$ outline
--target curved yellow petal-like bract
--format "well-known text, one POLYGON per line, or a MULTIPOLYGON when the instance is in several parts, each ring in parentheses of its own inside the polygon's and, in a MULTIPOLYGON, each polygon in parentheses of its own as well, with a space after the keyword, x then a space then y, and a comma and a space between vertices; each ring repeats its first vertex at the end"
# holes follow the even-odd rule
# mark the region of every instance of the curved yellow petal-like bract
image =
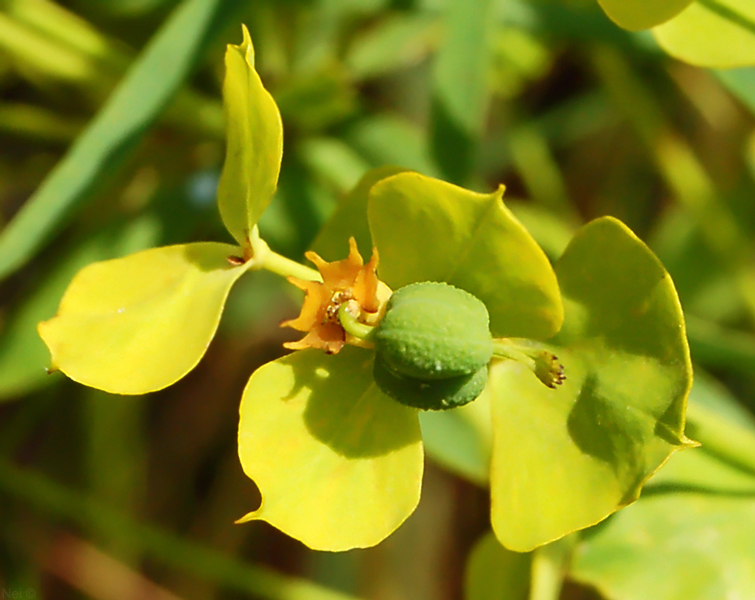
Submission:
POLYGON ((80 271, 67 289, 56 316, 39 324, 38 331, 52 353, 52 368, 63 372, 75 381, 113 393, 140 394, 164 388, 181 378, 199 362, 216 331, 222 309, 231 286, 247 269, 248 265, 232 266, 226 259, 239 251, 238 247, 217 243, 195 243, 147 250, 121 258, 92 264, 80 271))
POLYGON ((303 350, 263 366, 253 374, 244 392, 240 410, 239 454, 244 471, 259 487, 263 498, 261 507, 242 518, 240 522, 263 519, 313 549, 335 551, 375 545, 392 533, 414 510, 419 500, 423 467, 423 450, 417 411, 393 401, 378 390, 372 378, 373 352, 348 346, 336 355, 327 355, 318 350, 303 350))
POLYGON ((714 2, 695 1, 682 12, 671 20, 653 29, 653 33, 660 46, 673 57, 697 66, 722 69, 751 66, 755 64, 755 3, 750 0, 718 0, 714 2))
POLYGON ((369 191, 368 218, 372 239, 380 254, 379 278, 394 290, 417 281, 436 281, 445 282, 470 292, 485 304, 490 316, 490 330, 494 337, 519 337, 542 339, 551 337, 560 329, 563 319, 563 307, 555 274, 544 252, 503 203, 503 186, 491 194, 479 194, 415 172, 405 172, 380 180, 369 191))
POLYGON ((623 28, 636 31, 650 28, 665 22, 672 18, 688 6, 693 0, 598 0, 602 8, 613 21, 623 28))
POLYGON ((599 522, 638 498, 642 486, 676 450, 696 445, 684 436, 686 403, 691 384, 692 369, 681 307, 672 280, 653 252, 622 223, 608 216, 590 222, 579 230, 555 266, 567 309, 564 324, 550 348, 563 366, 567 379, 553 390, 541 384, 525 365, 512 361, 493 362, 488 385, 492 409, 493 443, 491 467, 491 523, 498 540, 509 549, 522 553, 599 522))
POLYGON ((225 226, 241 246, 248 247, 248 237, 276 190, 281 163, 283 134, 280 114, 274 100, 264 87, 255 69, 253 46, 248 31, 244 26, 243 33, 244 38, 241 45, 228 45, 225 58, 226 72, 223 88, 223 96, 226 119, 226 157, 218 186, 218 205, 225 226))

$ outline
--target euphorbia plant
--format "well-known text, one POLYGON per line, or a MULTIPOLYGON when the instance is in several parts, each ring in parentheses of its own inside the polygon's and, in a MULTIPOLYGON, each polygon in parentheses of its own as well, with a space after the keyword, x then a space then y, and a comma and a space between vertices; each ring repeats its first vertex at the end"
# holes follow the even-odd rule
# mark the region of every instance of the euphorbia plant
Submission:
POLYGON ((541 249, 502 203, 503 187, 490 194, 475 193, 417 173, 391 168, 369 172, 326 227, 327 245, 350 250, 347 258, 329 263, 313 252, 307 254, 317 271, 274 253, 260 237, 255 224, 276 189, 282 149, 282 129, 277 108, 256 74, 252 43, 245 29, 243 44, 227 48, 224 93, 228 133, 227 155, 218 191, 220 215, 237 244, 199 243, 155 249, 84 268, 63 297, 57 316, 38 327, 52 354, 52 365, 81 383, 119 394, 147 393, 171 385, 196 365, 214 335, 227 294, 235 281, 248 271, 265 269, 286 277, 307 293, 300 316, 284 323, 305 333, 291 354, 261 367, 253 374, 242 396, 238 451, 244 471, 261 488, 262 505, 240 520, 263 519, 315 549, 338 550, 375 545, 396 529, 413 511, 419 499, 423 466, 423 449, 418 414, 422 409, 446 409, 478 399, 490 404, 494 435, 491 471, 492 523, 502 544, 525 551, 597 522, 636 498, 644 481, 677 449, 690 443, 684 436, 684 412, 691 374, 681 310, 670 278, 648 248, 617 220, 605 217, 583 227, 553 269, 541 249))

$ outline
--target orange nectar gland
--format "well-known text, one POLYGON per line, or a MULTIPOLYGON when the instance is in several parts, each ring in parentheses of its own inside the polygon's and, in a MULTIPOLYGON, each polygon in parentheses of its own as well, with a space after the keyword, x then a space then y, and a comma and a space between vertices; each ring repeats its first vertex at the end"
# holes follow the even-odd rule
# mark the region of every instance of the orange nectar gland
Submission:
POLYGON ((346 332, 339 317, 343 305, 350 317, 368 327, 376 325, 382 317, 386 303, 392 292, 377 276, 378 252, 374 247, 370 261, 365 265, 353 236, 349 241, 350 249, 348 257, 340 261, 328 262, 311 250, 304 255, 319 269, 323 282, 307 281, 292 277, 287 278, 291 283, 306 292, 300 315, 295 319, 284 321, 281 325, 305 332, 305 337, 298 341, 285 343, 284 347, 291 349, 319 348, 330 354, 338 353, 345 344, 373 347, 370 343, 346 332))

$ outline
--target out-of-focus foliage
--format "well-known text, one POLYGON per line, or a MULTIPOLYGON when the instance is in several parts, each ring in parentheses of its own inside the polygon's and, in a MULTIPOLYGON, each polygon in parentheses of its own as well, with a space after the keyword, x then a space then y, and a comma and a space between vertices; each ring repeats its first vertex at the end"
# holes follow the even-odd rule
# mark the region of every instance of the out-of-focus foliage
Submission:
POLYGON ((505 183, 509 205, 554 262, 582 222, 609 214, 624 220, 658 255, 677 286, 687 323, 694 363, 712 374, 709 394, 698 379, 693 390, 687 435, 703 444, 671 458, 645 497, 581 538, 514 559, 488 541, 475 553, 467 584, 471 598, 490 589, 517 589, 557 597, 562 573, 568 573, 563 597, 710 599, 754 594, 746 566, 751 555, 753 446, 747 422, 755 405, 755 274, 752 261, 755 232, 755 84, 751 68, 712 71, 688 65, 751 65, 752 15, 747 2, 694 2, 663 24, 639 22, 654 34, 628 32, 609 19, 595 0, 265 0, 233 2, 141 0, 51 2, 47 0, 3 0, 0 7, 0 263, 6 276, 0 287, 0 526, 0 588, 59 598, 101 594, 81 572, 114 573, 111 557, 131 584, 150 582, 183 598, 224 598, 239 593, 268 597, 461 598, 464 560, 489 527, 486 483, 492 436, 485 398, 452 413, 421 415, 427 455, 423 499, 403 528, 377 548, 335 555, 310 552, 261 523, 233 525, 259 498, 235 457, 239 398, 251 370, 281 355, 279 322, 297 312, 289 286, 269 277, 240 282, 230 295, 218 334, 195 372, 173 388, 140 399, 95 394, 44 372, 49 359, 32 328, 52 315, 68 282, 83 264, 152 246, 191 241, 231 241, 214 204, 225 142, 220 97, 225 43, 238 41, 240 22, 248 23, 255 44, 257 69, 280 107, 287 140, 278 189, 259 226, 273 248, 299 261, 344 196, 369 168, 392 164, 488 192, 505 183), (472 581, 495 566, 513 579, 472 581), (731 402, 706 402, 704 398, 725 393, 731 402), (85 562, 85 571, 72 569, 72 557, 85 562))

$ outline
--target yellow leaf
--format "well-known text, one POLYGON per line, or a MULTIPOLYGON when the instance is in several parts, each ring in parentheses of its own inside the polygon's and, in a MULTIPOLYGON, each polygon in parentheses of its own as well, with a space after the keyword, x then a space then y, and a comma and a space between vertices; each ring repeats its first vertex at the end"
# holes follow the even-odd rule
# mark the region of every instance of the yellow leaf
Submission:
POLYGON ((218 188, 218 205, 225 226, 242 247, 248 247, 248 237, 276 190, 282 155, 282 125, 279 111, 272 97, 263 86, 254 64, 254 51, 248 31, 244 26, 243 31, 244 40, 241 45, 229 45, 225 56, 226 74, 223 89, 227 138, 226 157, 218 188))
POLYGON ((234 246, 216 243, 194 243, 147 250, 118 259, 91 264, 77 274, 63 297, 57 315, 48 321, 39 324, 38 331, 52 353, 52 368, 60 370, 75 381, 113 393, 142 394, 167 387, 182 377, 199 362, 216 331, 222 309, 231 286, 247 269, 247 265, 233 266, 226 259, 240 250, 234 246))
POLYGON ((755 3, 751 0, 697 0, 676 17, 660 26, 652 30, 661 47, 672 56, 694 65, 712 68, 728 68, 755 65, 755 3))
POLYGON ((544 252, 503 203, 503 186, 491 194, 480 194, 413 172, 405 172, 377 181, 369 191, 368 218, 372 239, 380 254, 379 277, 394 290, 414 282, 429 281, 446 282, 473 294, 486 305, 490 315, 490 331, 496 337, 521 337, 544 339, 553 336, 559 329, 563 320, 563 309, 556 277, 544 252))
POLYGON ((261 507, 239 521, 262 519, 314 549, 336 551, 375 545, 392 533, 413 511, 418 503, 423 469, 423 450, 417 412, 390 399, 378 390, 372 379, 373 352, 346 346, 339 354, 329 356, 318 350, 304 350, 267 364, 255 372, 245 389, 240 410, 239 454, 244 471, 259 486, 263 499, 261 507))
POLYGON ((672 18, 690 4, 693 0, 597 0, 606 13, 615 23, 624 28, 635 31, 646 29, 663 23, 672 18))

